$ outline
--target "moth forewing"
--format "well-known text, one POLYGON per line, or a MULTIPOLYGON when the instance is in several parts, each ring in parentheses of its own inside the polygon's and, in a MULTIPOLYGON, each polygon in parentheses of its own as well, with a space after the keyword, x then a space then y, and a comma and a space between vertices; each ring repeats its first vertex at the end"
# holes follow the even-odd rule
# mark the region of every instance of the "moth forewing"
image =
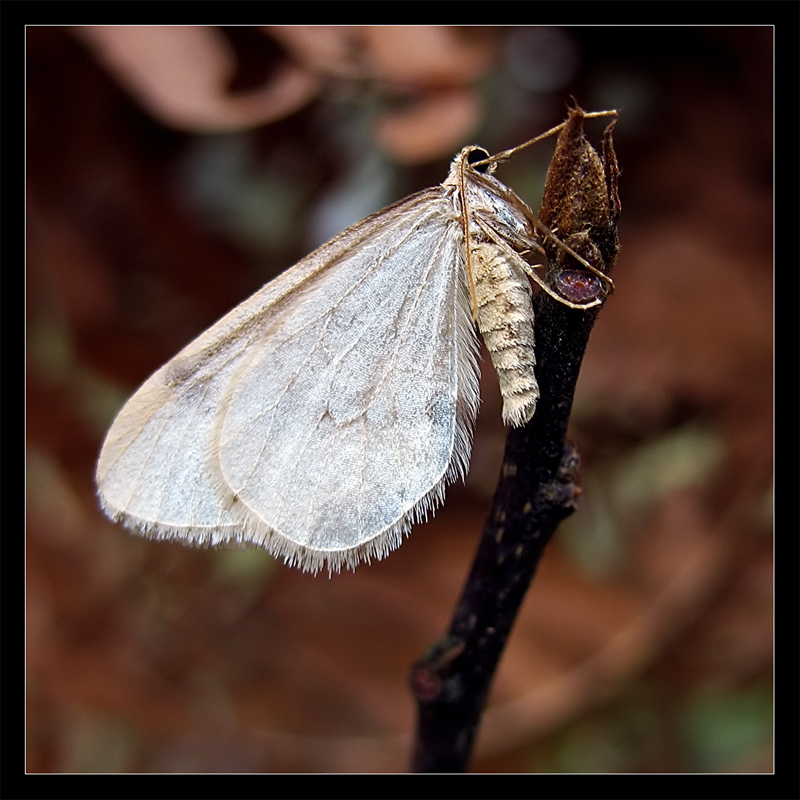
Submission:
POLYGON ((98 461, 97 480, 101 502, 110 517, 154 538, 174 538, 200 545, 241 542, 263 546, 288 562, 315 572, 326 565, 330 571, 382 556, 398 546, 409 529, 442 502, 446 485, 466 473, 479 397, 477 349, 458 225, 449 188, 436 187, 392 206, 341 234, 256 293, 194 341, 150 378, 122 409, 109 432, 98 461))

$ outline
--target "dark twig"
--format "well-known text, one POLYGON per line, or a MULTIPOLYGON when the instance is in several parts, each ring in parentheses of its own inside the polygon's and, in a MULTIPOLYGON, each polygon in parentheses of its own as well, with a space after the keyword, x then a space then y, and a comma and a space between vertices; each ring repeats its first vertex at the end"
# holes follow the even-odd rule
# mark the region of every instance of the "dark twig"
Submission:
MULTIPOLYGON (((584 310, 569 308, 543 292, 535 299, 537 375, 541 396, 535 415, 525 427, 509 431, 499 482, 473 565, 449 629, 412 668, 412 686, 418 701, 418 727, 412 766, 414 772, 457 772, 465 770, 494 673, 523 599, 533 577, 545 547, 561 521, 574 511, 579 493, 578 456, 565 436, 582 357, 599 308, 584 310)), ((565 243, 600 272, 608 275, 617 252, 616 225, 619 209, 616 160, 609 127, 606 132, 602 159, 586 141, 582 133, 583 112, 574 108, 560 136, 549 172, 539 219, 565 243)), ((548 281, 569 299, 582 304, 590 293, 604 294, 603 283, 554 242, 544 242, 548 257, 548 281)))

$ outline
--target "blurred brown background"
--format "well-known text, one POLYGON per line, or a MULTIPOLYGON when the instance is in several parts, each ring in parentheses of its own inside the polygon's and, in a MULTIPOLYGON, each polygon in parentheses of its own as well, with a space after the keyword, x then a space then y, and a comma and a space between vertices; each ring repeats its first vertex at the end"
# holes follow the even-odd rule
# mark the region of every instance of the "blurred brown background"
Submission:
MULTIPOLYGON (((584 504, 552 542, 501 664, 471 767, 485 772, 763 772, 772 770, 773 561, 772 556, 772 31, 769 27, 695 28, 40 28, 27 30, 27 769, 31 772, 377 772, 406 770, 415 711, 407 686, 409 665, 446 627, 483 524, 505 437, 495 379, 484 360, 481 410, 469 478, 450 489, 446 505, 387 560, 330 579, 299 574, 260 552, 201 551, 132 537, 103 517, 94 496, 93 467, 105 430, 122 402, 149 374, 235 304, 342 228, 408 193, 443 180, 453 153, 476 142, 494 152, 529 139, 561 121, 570 95, 587 110, 622 109, 615 135, 622 173, 621 253, 615 275, 617 288, 595 326, 578 389, 571 430, 584 462, 584 504)), ((536 208, 553 143, 550 139, 501 166, 497 175, 536 208)))

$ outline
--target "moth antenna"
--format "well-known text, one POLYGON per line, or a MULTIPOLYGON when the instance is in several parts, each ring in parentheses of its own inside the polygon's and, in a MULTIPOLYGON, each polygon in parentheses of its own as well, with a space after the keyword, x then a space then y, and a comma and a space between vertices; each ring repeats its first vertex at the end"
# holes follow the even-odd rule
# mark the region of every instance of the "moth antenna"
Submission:
MULTIPOLYGON (((481 161, 475 162, 471 166, 476 167, 491 164, 499 163, 506 160, 520 151, 561 131, 569 120, 565 121, 543 133, 513 148, 501 152, 481 161)), ((618 116, 618 111, 615 109, 595 112, 584 112, 583 117, 587 119, 611 116, 618 116)))

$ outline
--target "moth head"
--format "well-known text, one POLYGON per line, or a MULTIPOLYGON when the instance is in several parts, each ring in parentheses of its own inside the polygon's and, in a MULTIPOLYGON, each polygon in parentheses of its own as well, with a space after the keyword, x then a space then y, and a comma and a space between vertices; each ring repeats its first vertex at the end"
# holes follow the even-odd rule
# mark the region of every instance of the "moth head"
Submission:
POLYGON ((464 154, 466 163, 475 171, 482 174, 492 174, 496 169, 496 162, 489 160, 491 157, 488 151, 481 147, 477 146, 466 147, 462 153, 464 154))

